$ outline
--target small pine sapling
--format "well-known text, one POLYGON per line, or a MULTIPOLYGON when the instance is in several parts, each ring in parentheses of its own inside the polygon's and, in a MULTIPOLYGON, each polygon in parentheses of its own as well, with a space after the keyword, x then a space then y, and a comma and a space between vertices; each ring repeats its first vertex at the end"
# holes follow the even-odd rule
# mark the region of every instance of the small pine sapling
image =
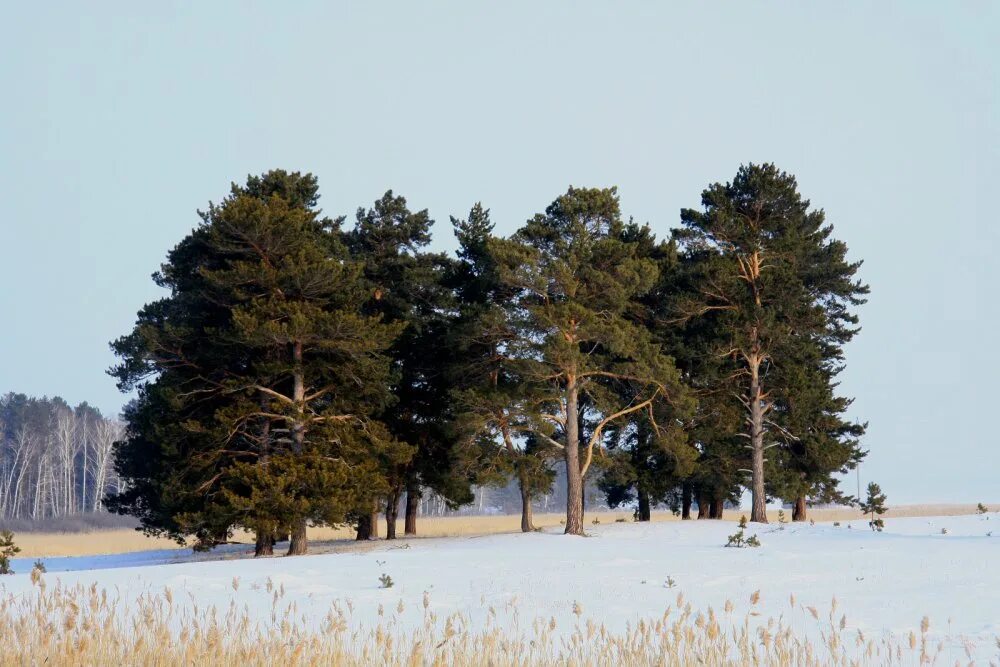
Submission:
POLYGON ((379 578, 380 584, 380 588, 386 589, 390 588, 394 586, 394 582, 391 577, 387 574, 383 573, 379 578))
POLYGON ((886 496, 881 490, 878 484, 871 482, 867 488, 867 497, 865 501, 860 504, 860 508, 863 513, 869 515, 870 519, 869 524, 873 531, 882 531, 884 527, 884 521, 879 517, 887 511, 885 504, 886 496))
POLYGON ((745 547, 759 547, 762 545, 756 535, 746 538, 744 532, 747 527, 747 520, 745 515, 742 515, 739 524, 739 530, 734 534, 729 536, 726 547, 744 548, 745 547))
POLYGON ((778 523, 783 524, 787 523, 786 516, 783 510, 779 508, 778 513, 778 523))
POLYGON ((978 503, 977 506, 977 513, 981 515, 985 514, 989 512, 989 508, 982 503, 978 503))
POLYGON ((34 562, 33 566, 33 570, 43 574, 47 572, 46 566, 42 560, 39 559, 34 562))
POLYGON ((14 535, 12 531, 8 530, 0 531, 0 575, 7 574, 13 574, 14 572, 11 568, 10 561, 21 549, 14 544, 14 535))

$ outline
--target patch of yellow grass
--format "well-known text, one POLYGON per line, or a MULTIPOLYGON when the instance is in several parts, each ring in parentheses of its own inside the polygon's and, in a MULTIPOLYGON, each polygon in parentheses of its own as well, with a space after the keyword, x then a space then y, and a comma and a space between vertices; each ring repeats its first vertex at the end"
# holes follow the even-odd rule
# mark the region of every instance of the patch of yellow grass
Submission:
MULTIPOLYGON (((124 553, 157 549, 179 548, 176 543, 168 539, 147 537, 137 531, 124 529, 81 533, 21 533, 16 536, 16 543, 22 550, 19 556, 26 558, 76 556, 124 553)), ((418 538, 469 536, 519 532, 520 528, 520 517, 516 515, 497 516, 466 516, 420 517, 418 521, 418 538)), ((892 507, 885 516, 889 519, 905 517, 966 515, 976 513, 976 505, 913 505, 892 507)), ((864 519, 858 510, 849 508, 821 509, 809 509, 809 517, 817 521, 844 521, 864 519)), ((316 527, 309 529, 309 539, 313 542, 348 540, 354 537, 353 529, 348 527, 335 528, 316 527)), ((633 515, 628 510, 589 513, 584 521, 588 525, 596 518, 603 524, 615 523, 619 518, 631 523, 633 515)), ((541 528, 551 528, 559 525, 565 515, 555 513, 534 515, 535 525, 541 528)), ((679 517, 663 511, 652 514, 653 522, 680 521, 679 517)), ((748 510, 726 510, 724 520, 738 521, 741 515, 750 515, 748 510)), ((252 544, 252 536, 239 532, 232 540, 252 544)), ((769 520, 775 523, 778 519, 777 511, 769 511, 769 520)), ((403 521, 397 523, 397 535, 403 537, 403 521)), ((385 535, 384 520, 379 527, 381 537, 385 535)), ((791 519, 790 510, 785 512, 787 521, 791 519)))

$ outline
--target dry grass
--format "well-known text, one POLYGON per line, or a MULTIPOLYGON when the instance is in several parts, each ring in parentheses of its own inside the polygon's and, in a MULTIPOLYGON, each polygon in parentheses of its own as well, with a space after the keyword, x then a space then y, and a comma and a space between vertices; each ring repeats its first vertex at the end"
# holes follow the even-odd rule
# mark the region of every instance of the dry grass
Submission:
MULTIPOLYGON (((118 529, 78 533, 19 533, 15 540, 22 550, 19 556, 25 558, 75 556, 136 552, 145 550, 177 548, 177 543, 167 539, 149 538, 134 530, 118 529)), ((518 532, 520 527, 520 517, 513 515, 499 516, 468 516, 420 517, 418 525, 420 537, 444 537, 481 535, 518 532)), ((976 513, 976 504, 954 505, 913 505, 891 508, 886 515, 887 519, 906 517, 967 515, 976 513)), ((810 517, 817 521, 831 521, 864 520, 859 511, 848 508, 810 509, 810 517)), ((317 542, 351 539, 354 531, 349 528, 336 529, 321 527, 310 529, 310 541, 317 542)), ((591 513, 586 519, 588 523, 596 517, 603 525, 621 519, 631 522, 631 513, 627 511, 591 513)), ((535 524, 542 528, 558 526, 563 517, 561 513, 535 515, 535 524)), ((651 519, 655 522, 680 520, 668 512, 656 512, 651 519)), ((746 511, 726 510, 724 520, 737 521, 746 511)), ((237 534, 233 539, 240 542, 252 543, 252 537, 246 534, 237 534)), ((768 513, 771 521, 777 521, 777 510, 768 513)), ((402 536, 403 526, 401 520, 398 525, 398 535, 402 536)), ((379 527, 384 536, 384 523, 379 527)), ((791 512, 787 511, 786 516, 790 520, 791 512)))
MULTIPOLYGON (((852 629, 833 601, 828 614, 789 599, 789 610, 778 619, 762 620, 754 610, 761 597, 758 590, 737 613, 731 600, 720 610, 695 611, 682 595, 660 617, 639 622, 621 633, 609 632, 601 622, 587 619, 581 606, 573 603, 573 617, 521 619, 516 603, 500 609, 484 609, 485 622, 477 626, 466 615, 437 616, 427 593, 419 600, 388 602, 375 619, 355 619, 351 602, 334 603, 324 618, 307 627, 294 602, 285 601, 283 587, 267 585, 273 596, 273 613, 262 621, 250 617, 243 606, 235 579, 229 608, 197 608, 197 600, 176 599, 171 589, 141 594, 137 600, 125 600, 96 587, 47 587, 42 574, 27 593, 0 595, 0 665, 44 664, 49 665, 372 665, 637 665, 692 664, 715 665, 816 665, 923 664, 936 661, 945 650, 963 652, 962 643, 930 638, 928 618, 906 636, 867 637, 859 629, 852 629)), ((965 658, 973 659, 977 646, 964 644, 965 658)))

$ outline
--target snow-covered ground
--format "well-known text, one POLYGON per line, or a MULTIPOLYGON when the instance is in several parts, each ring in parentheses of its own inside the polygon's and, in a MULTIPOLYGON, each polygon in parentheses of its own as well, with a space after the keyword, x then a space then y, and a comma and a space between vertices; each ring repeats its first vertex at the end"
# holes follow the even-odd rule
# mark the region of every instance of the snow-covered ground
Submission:
MULTIPOLYGON (((754 609, 762 619, 772 617, 814 628, 817 624, 803 609, 812 605, 824 619, 836 597, 836 619, 846 613, 847 630, 860 629, 870 636, 891 633, 902 637, 929 616, 932 636, 972 641, 978 658, 997 659, 1000 633, 1000 514, 888 520, 884 533, 872 533, 862 518, 839 526, 824 524, 751 526, 746 533, 758 535, 763 547, 755 549, 722 548, 727 536, 737 529, 732 522, 706 521, 588 525, 590 538, 567 537, 557 533, 511 534, 476 537, 400 540, 367 550, 292 558, 200 560, 179 551, 152 551, 118 556, 48 559, 46 581, 116 589, 126 596, 170 588, 179 599, 226 608, 233 602, 261 618, 271 616, 273 605, 295 603, 296 615, 319 625, 334 603, 350 601, 355 622, 376 621, 379 607, 395 608, 401 599, 412 614, 400 613, 401 623, 420 624, 425 591, 432 610, 443 616, 456 611, 483 622, 490 608, 510 610, 512 601, 522 618, 553 617, 572 624, 575 610, 618 631, 641 618, 658 617, 682 595, 697 609, 714 608, 718 613, 730 599, 740 615, 754 609), (284 597, 277 603, 269 582, 284 589, 284 597), (392 588, 379 587, 382 573, 393 578, 392 588), (759 589, 760 601, 751 607, 750 598, 759 589)), ((0 579, 0 591, 17 593, 30 589, 31 559, 14 560, 16 575, 0 579)))

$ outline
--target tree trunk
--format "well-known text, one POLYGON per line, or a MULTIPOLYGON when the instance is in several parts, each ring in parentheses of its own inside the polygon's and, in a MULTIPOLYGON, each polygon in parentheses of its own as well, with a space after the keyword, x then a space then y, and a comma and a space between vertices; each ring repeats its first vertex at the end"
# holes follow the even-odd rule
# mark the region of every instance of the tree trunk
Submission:
POLYGON ((366 541, 372 539, 372 524, 370 515, 363 515, 358 519, 356 527, 356 541, 366 541))
POLYGON ((415 536, 417 533, 417 519, 421 495, 419 489, 416 484, 411 484, 407 489, 405 513, 405 519, 404 534, 408 536, 415 536))
POLYGON ((710 504, 706 493, 702 491, 699 491, 698 496, 698 513, 697 518, 700 520, 709 518, 710 504))
POLYGON ((287 555, 302 555, 307 552, 308 546, 306 523, 306 519, 299 519, 294 523, 291 533, 287 555))
POLYGON ((521 528, 522 532, 532 532, 536 530, 533 521, 532 501, 530 489, 523 473, 519 473, 518 478, 521 497, 521 528))
POLYGON ((724 504, 724 499, 720 498, 713 498, 710 513, 710 518, 720 520, 723 518, 724 504))
POLYGON ((398 516, 399 503, 401 492, 398 488, 391 490, 386 506, 385 515, 387 528, 386 535, 386 540, 392 540, 396 539, 396 524, 398 516))
POLYGON ((681 511, 681 516, 682 520, 691 520, 692 493, 692 488, 690 483, 684 483, 682 486, 681 511))
POLYGON ((272 556, 275 539, 273 534, 270 531, 256 530, 255 550, 254 557, 267 556, 272 556))
MULTIPOLYGON (((300 454, 304 451, 305 433, 305 392, 304 373, 302 367, 303 346, 301 342, 292 343, 293 366, 293 400, 296 406, 297 416, 291 424, 293 452, 300 454)), ((289 546, 288 555, 298 555, 305 554, 308 547, 306 517, 299 517, 293 522, 289 546)))
POLYGON ((761 359, 759 354, 754 353, 749 360, 749 368, 751 377, 750 388, 750 413, 752 464, 752 504, 750 522, 767 523, 766 506, 766 498, 764 478, 764 415, 763 394, 759 375, 761 359))
POLYGON ((565 534, 583 536, 583 487, 579 455, 579 425, 578 390, 575 377, 570 376, 567 386, 566 432, 565 453, 567 484, 567 510, 565 534))
POLYGON ((372 510, 369 518, 370 524, 370 539, 379 539, 379 531, 378 527, 379 523, 379 518, 380 504, 378 499, 374 499, 372 503, 372 510))
POLYGON ((357 524, 356 540, 359 541, 377 539, 378 535, 378 522, 379 518, 378 505, 378 500, 372 502, 372 511, 360 517, 357 524))
POLYGON ((807 511, 806 498, 803 496, 798 496, 795 500, 793 510, 792 520, 798 522, 807 520, 807 511))
POLYGON ((648 494, 640 485, 637 490, 638 500, 637 519, 641 522, 646 522, 650 521, 651 514, 650 509, 650 502, 648 494))

